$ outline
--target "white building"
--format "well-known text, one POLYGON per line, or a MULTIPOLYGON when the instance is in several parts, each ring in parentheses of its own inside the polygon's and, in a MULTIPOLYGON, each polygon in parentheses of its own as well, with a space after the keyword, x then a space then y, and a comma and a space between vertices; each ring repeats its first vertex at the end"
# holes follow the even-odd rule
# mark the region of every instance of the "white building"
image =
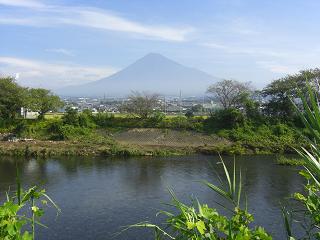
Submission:
POLYGON ((34 112, 30 111, 26 108, 21 108, 21 116, 25 119, 37 119, 39 115, 39 113, 38 112, 34 112))

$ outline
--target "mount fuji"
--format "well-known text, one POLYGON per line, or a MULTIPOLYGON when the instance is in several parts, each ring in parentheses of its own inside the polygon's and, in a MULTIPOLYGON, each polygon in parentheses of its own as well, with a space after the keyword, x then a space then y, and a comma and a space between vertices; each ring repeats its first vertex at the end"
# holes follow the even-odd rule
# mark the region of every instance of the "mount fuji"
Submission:
POLYGON ((219 79, 199 70, 184 66, 162 55, 155 53, 150 53, 127 67, 108 77, 95 81, 81 85, 70 86, 56 90, 56 93, 62 96, 81 96, 100 97, 104 95, 118 97, 127 95, 134 91, 154 93, 165 95, 177 96, 181 90, 183 96, 200 96, 205 94, 207 87, 219 80, 219 79))

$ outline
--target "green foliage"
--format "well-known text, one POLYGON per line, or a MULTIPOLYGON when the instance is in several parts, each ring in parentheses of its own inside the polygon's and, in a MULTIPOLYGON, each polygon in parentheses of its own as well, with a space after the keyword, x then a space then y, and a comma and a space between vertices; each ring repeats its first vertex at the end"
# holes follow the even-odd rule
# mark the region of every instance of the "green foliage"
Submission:
POLYGON ((156 126, 162 122, 165 118, 165 114, 159 111, 156 111, 152 113, 152 114, 146 122, 149 126, 150 123, 150 126, 156 126))
POLYGON ((67 108, 66 112, 63 117, 62 120, 64 125, 71 125, 76 127, 93 128, 95 127, 94 119, 92 113, 89 111, 85 111, 81 113, 78 113, 77 109, 67 108))
POLYGON ((60 209, 58 207, 45 192, 42 188, 42 190, 35 186, 25 191, 21 188, 21 184, 18 175, 17 180, 17 190, 13 196, 7 195, 6 201, 0 206, 0 239, 7 240, 35 240, 35 230, 37 225, 46 227, 40 223, 39 220, 44 214, 44 209, 50 202, 60 213, 60 209), (31 227, 31 233, 25 230, 27 227, 31 227), (27 216, 31 215, 31 217, 27 216))
POLYGON ((53 140, 79 140, 85 137, 87 137, 94 133, 92 131, 91 129, 90 129, 77 126, 67 125, 63 125, 58 123, 54 123, 49 127, 51 136, 50 139, 53 140))
POLYGON ((27 89, 21 87, 17 84, 13 78, 9 77, 1 78, 0 76, 0 118, 11 121, 16 118, 21 109, 25 104, 27 89))
POLYGON ((192 106, 190 110, 195 113, 198 113, 203 111, 204 110, 202 105, 201 104, 197 104, 193 106, 192 106))
POLYGON ((155 239, 180 239, 207 240, 219 239, 250 240, 254 239, 259 240, 270 240, 273 238, 266 233, 262 227, 257 227, 251 228, 250 225, 254 220, 252 215, 240 207, 241 203, 241 194, 242 190, 241 171, 239 174, 239 178, 237 178, 236 166, 234 161, 233 175, 229 172, 223 161, 221 161, 225 174, 226 185, 221 181, 222 186, 217 186, 203 180, 204 185, 208 187, 232 204, 232 209, 229 209, 232 215, 228 217, 221 214, 215 209, 210 207, 206 204, 202 204, 196 199, 189 205, 182 203, 175 195, 171 189, 169 191, 172 197, 172 201, 170 205, 175 209, 172 211, 161 211, 166 217, 165 227, 166 231, 156 225, 148 223, 142 223, 133 225, 129 227, 144 227, 153 228, 155 231, 155 239))
POLYGON ((188 110, 185 114, 186 117, 189 118, 194 117, 194 114, 192 110, 188 110))
POLYGON ((276 162, 278 165, 295 166, 302 166, 304 163, 305 162, 301 159, 292 158, 288 158, 282 155, 279 157, 278 157, 276 162))
POLYGON ((245 118, 243 114, 238 110, 234 108, 229 108, 227 109, 223 109, 217 110, 211 113, 210 117, 206 120, 206 129, 210 130, 227 129, 231 129, 244 124, 245 120, 245 118))
POLYGON ((63 116, 62 120, 64 124, 72 125, 77 126, 79 126, 79 120, 78 115, 79 117, 78 111, 77 109, 69 108, 67 108, 65 114, 63 116))
POLYGON ((291 147, 296 147, 300 144, 305 144, 305 142, 297 132, 292 128, 284 124, 268 125, 260 125, 256 126, 248 123, 241 126, 233 129, 225 130, 220 130, 217 134, 222 137, 229 139, 232 141, 240 144, 247 149, 252 151, 255 153, 259 153, 260 151, 264 151, 270 153, 281 153, 285 152, 288 153, 293 151, 291 147), (297 140, 301 140, 301 142, 297 144, 297 140))
POLYGON ((262 95, 267 101, 264 105, 264 113, 274 118, 277 118, 282 121, 294 121, 296 113, 294 109, 294 105, 291 104, 290 99, 295 99, 299 97, 298 91, 307 92, 306 83, 306 79, 310 80, 312 85, 317 85, 317 82, 320 75, 320 69, 316 68, 316 69, 305 70, 293 75, 289 75, 283 78, 274 81, 262 90, 262 95))
POLYGON ((27 121, 23 121, 23 120, 18 123, 13 131, 13 133, 17 135, 18 137, 22 137, 26 135, 29 135, 30 131, 29 125, 28 125, 27 121))
POLYGON ((40 116, 38 117, 43 118, 44 114, 50 111, 56 111, 58 108, 63 107, 64 103, 61 101, 59 97, 51 93, 51 91, 46 89, 38 88, 36 89, 29 89, 28 91, 27 104, 28 108, 32 110, 33 111, 39 112, 40 116))
POLYGON ((241 104, 244 96, 245 96, 251 93, 250 88, 248 81, 247 83, 243 83, 235 80, 229 80, 225 79, 225 80, 220 81, 208 87, 207 93, 212 94, 215 99, 219 102, 224 109, 235 108, 241 107, 241 104))
POLYGON ((24 88, 18 85, 13 78, 9 77, 1 78, 0 76, 0 118, 10 121, 16 119, 19 115, 20 111, 22 107, 35 111, 39 112, 41 118, 47 112, 51 110, 54 111, 58 108, 63 106, 63 103, 58 96, 52 94, 49 90, 43 89, 30 89, 24 88))
MULTIPOLYGON (((303 111, 300 111, 298 107, 292 102, 297 112, 311 135, 305 136, 310 146, 311 151, 308 150, 302 147, 302 149, 297 151, 304 160, 305 171, 300 172, 307 182, 305 185, 305 192, 301 193, 294 193, 294 199, 296 200, 304 207, 298 211, 303 214, 303 218, 301 219, 296 215, 294 210, 289 214, 285 214, 285 219, 291 218, 298 222, 300 222, 305 230, 305 234, 304 239, 320 239, 320 150, 319 146, 320 140, 320 116, 319 101, 313 88, 307 83, 307 95, 303 94, 299 90, 299 95, 303 105, 303 111)), ((287 232, 288 238, 294 239, 293 236, 290 225, 287 225, 287 232)))
POLYGON ((313 177, 308 170, 306 171, 302 171, 300 172, 302 176, 303 176, 307 179, 307 183, 305 186, 305 193, 295 193, 294 195, 294 199, 301 203, 304 208, 304 216, 308 219, 310 220, 309 225, 307 229, 308 234, 312 239, 312 236, 316 238, 316 239, 320 239, 320 185, 315 181, 314 181, 313 177))
POLYGON ((192 117, 188 118, 184 116, 178 116, 176 117, 166 118, 156 126, 160 128, 165 128, 179 130, 193 130, 201 132, 203 131, 203 125, 204 119, 201 117, 192 117))
POLYGON ((93 116, 93 120, 95 124, 99 126, 104 128, 109 127, 111 127, 113 124, 114 116, 113 114, 105 113, 100 113, 101 112, 97 113, 97 114, 93 116))
POLYGON ((261 104, 259 101, 256 101, 251 98, 248 97, 243 100, 243 102, 244 108, 247 121, 249 121, 256 124, 262 124, 266 122, 265 115, 264 117, 260 110, 261 104))

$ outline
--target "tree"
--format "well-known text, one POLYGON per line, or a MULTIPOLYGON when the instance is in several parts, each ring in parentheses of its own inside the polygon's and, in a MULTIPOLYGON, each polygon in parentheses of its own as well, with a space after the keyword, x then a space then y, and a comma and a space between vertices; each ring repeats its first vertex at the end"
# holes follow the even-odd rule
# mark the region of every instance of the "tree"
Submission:
POLYGON ((10 77, 0 77, 0 117, 6 120, 11 120, 17 117, 17 115, 20 111, 22 109, 20 108, 25 106, 26 104, 27 89, 20 86, 16 83, 14 78, 10 77))
POLYGON ((306 93, 306 81, 308 80, 311 86, 319 92, 319 84, 318 84, 320 77, 320 69, 312 69, 308 70, 303 70, 296 74, 291 75, 275 80, 262 90, 261 95, 265 98, 264 111, 268 116, 276 117, 279 119, 284 121, 293 120, 294 116, 296 115, 293 106, 290 101, 290 99, 298 99, 298 91, 301 91, 302 93, 306 93))
POLYGON ((203 106, 201 104, 197 104, 191 107, 191 111, 196 113, 199 112, 203 111, 203 106))
POLYGON ((220 109, 213 112, 211 112, 210 116, 206 121, 208 125, 211 129, 219 130, 220 129, 232 129, 238 126, 240 126, 244 124, 245 120, 245 118, 242 112, 237 109, 233 108, 227 108, 225 109, 220 109))
POLYGON ((64 124, 72 125, 75 126, 79 126, 79 115, 78 110, 70 107, 67 107, 65 114, 64 114, 62 119, 64 124))
POLYGON ((225 79, 212 85, 208 87, 207 93, 211 94, 216 100, 220 102, 220 103, 224 109, 235 108, 241 107, 240 106, 242 102, 243 96, 251 92, 250 89, 250 85, 247 81, 247 83, 243 83, 235 80, 229 80, 225 79))
POLYGON ((31 89, 27 92, 29 92, 28 96, 29 96, 28 106, 31 110, 39 112, 40 116, 38 117, 42 118, 47 112, 52 111, 56 111, 59 107, 63 107, 63 103, 58 96, 54 95, 50 90, 39 88, 35 88, 37 89, 31 89))
POLYGON ((187 118, 191 118, 194 117, 194 114, 192 110, 188 110, 185 114, 185 115, 187 118))
POLYGON ((155 108, 159 106, 159 95, 155 94, 139 93, 141 92, 134 91, 129 97, 127 102, 122 105, 122 110, 123 110, 129 113, 137 115, 141 118, 144 119, 148 118, 153 112, 155 108))

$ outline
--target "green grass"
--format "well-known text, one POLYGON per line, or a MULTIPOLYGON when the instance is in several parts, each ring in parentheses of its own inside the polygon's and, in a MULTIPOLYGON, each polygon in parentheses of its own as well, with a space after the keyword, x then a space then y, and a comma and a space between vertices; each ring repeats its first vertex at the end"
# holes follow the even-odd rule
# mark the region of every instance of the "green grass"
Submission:
POLYGON ((59 119, 63 117, 64 113, 46 113, 44 117, 46 118, 44 119, 51 119, 58 118, 59 119))
POLYGON ((303 159, 299 158, 288 158, 284 156, 280 156, 277 160, 278 161, 276 161, 278 165, 293 166, 301 166, 306 162, 303 159))

